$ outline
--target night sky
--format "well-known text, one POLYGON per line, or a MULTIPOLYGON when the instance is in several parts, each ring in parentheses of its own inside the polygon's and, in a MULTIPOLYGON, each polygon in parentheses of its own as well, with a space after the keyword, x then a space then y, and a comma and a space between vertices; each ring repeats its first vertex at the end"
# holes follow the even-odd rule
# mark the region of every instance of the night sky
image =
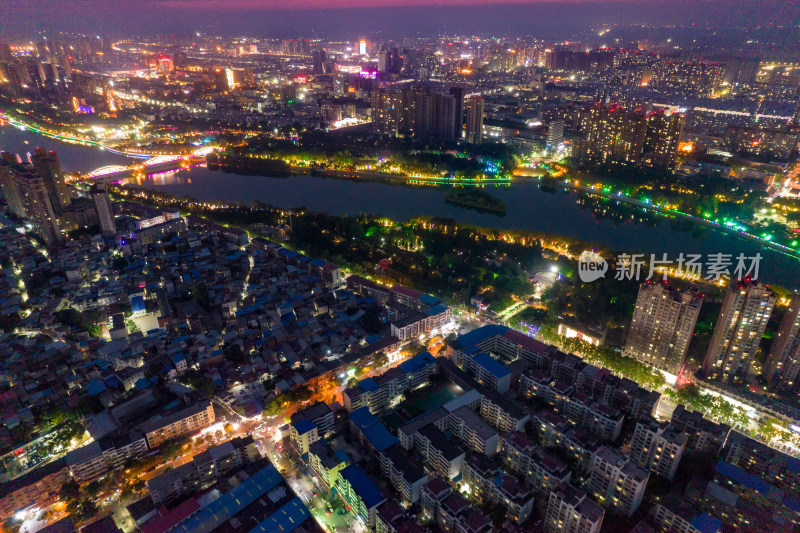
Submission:
POLYGON ((210 33, 291 36, 349 37, 387 31, 407 35, 430 35, 444 32, 537 34, 543 32, 561 33, 609 24, 695 24, 703 26, 709 22, 719 26, 734 21, 738 24, 800 23, 800 2, 789 0, 683 0, 667 1, 635 0, 379 0, 84 0, 0 0, 0 41, 21 38, 36 38, 44 32, 73 31, 118 36, 138 34, 185 33, 205 30, 210 33))

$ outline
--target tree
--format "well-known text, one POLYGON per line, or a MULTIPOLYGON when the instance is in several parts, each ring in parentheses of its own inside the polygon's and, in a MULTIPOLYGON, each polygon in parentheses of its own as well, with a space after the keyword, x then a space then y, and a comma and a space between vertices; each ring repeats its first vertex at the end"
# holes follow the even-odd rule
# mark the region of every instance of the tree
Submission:
POLYGON ((296 401, 303 402, 308 401, 312 396, 312 392, 307 385, 302 385, 293 392, 293 396, 296 401))
POLYGON ((230 423, 226 423, 224 426, 224 428, 225 432, 229 434, 233 432, 234 429, 232 424, 230 423))
POLYGON ((286 398, 282 395, 280 395, 267 402, 263 411, 262 416, 266 418, 271 418, 276 416, 283 412, 283 404, 286 398))
POLYGON ((98 480, 94 480, 87 485, 85 489, 87 494, 92 498, 96 498, 101 489, 101 485, 98 480))
POLYGON ((199 305, 201 305, 204 309, 208 310, 210 306, 209 293, 207 287, 202 283, 198 283, 193 286, 192 291, 192 295, 199 305))
POLYGON ((374 359, 374 363, 376 368, 381 368, 387 365, 388 363, 388 359, 387 355, 383 352, 379 352, 375 355, 374 359))
POLYGON ((376 304, 367 308, 364 313, 359 319, 359 323, 366 332, 372 334, 377 334, 383 329, 384 325, 381 319, 381 310, 376 304))
POLYGON ((123 257, 116 257, 112 262, 112 266, 113 266, 115 270, 121 270, 128 266, 129 263, 127 259, 123 257))
POLYGON ((67 510, 71 516, 73 516, 76 522, 82 522, 94 516, 98 511, 96 504, 92 501, 88 499, 82 500, 74 500, 67 504, 67 510))
POLYGON ((240 364, 245 363, 245 356, 240 345, 236 344, 226 344, 223 348, 223 352, 225 359, 233 363, 240 364))
POLYGON ((80 495, 80 485, 73 479, 68 480, 70 481, 65 482, 62 486, 59 491, 59 496, 62 500, 69 501, 76 500, 80 495))
POLYGON ((18 533, 24 521, 15 519, 13 515, 8 518, 4 522, 2 527, 3 531, 10 533, 18 533))
POLYGON ((207 396, 213 396, 216 390, 215 384, 211 378, 205 378, 202 382, 200 389, 207 396))
POLYGON ((48 424, 52 428, 59 426, 71 419, 73 411, 69 411, 58 406, 54 406, 46 410, 42 415, 42 417, 48 424))

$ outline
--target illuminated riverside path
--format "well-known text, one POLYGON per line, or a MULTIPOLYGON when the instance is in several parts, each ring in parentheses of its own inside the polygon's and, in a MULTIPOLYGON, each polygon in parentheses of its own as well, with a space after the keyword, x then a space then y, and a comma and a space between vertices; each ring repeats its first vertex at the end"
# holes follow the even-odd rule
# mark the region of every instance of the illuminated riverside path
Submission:
POLYGON ((36 127, 5 118, 0 115, 7 124, 0 127, 0 150, 16 153, 24 158, 26 153, 32 153, 36 147, 41 146, 48 150, 56 150, 63 169, 67 171, 77 171, 98 181, 114 182, 128 177, 137 172, 152 174, 176 170, 205 163, 205 155, 210 149, 199 149, 196 155, 187 157, 175 156, 155 156, 122 152, 105 146, 100 143, 74 137, 57 135, 40 130, 36 127))
POLYGON ((783 245, 749 233, 743 230, 738 230, 715 221, 660 206, 628 196, 620 192, 606 192, 595 187, 577 184, 565 179, 560 185, 574 190, 624 203, 672 217, 690 221, 733 234, 737 237, 748 240, 775 251, 800 260, 800 250, 783 245))
MULTIPOLYGON (((483 189, 506 204, 506 215, 502 216, 446 203, 447 187, 409 187, 396 182, 346 180, 303 175, 280 178, 241 175, 211 170, 203 166, 184 171, 136 180, 135 185, 170 193, 179 197, 188 196, 201 201, 225 200, 249 205, 255 200, 281 208, 304 207, 310 211, 352 215, 362 213, 385 216, 400 221, 422 216, 436 216, 475 226, 561 235, 628 252, 667 254, 669 259, 676 259, 679 253, 717 253, 753 255, 759 251, 763 258, 760 265, 760 280, 800 289, 800 262, 795 258, 764 247, 759 242, 739 239, 736 231, 728 228, 699 228, 695 234, 673 227, 670 219, 659 214, 650 215, 634 206, 626 206, 624 221, 604 218, 579 203, 580 195, 563 189, 553 192, 544 191, 536 181, 514 181, 507 185, 487 186, 483 189), (639 219, 651 218, 652 226, 639 219)), ((621 209, 612 198, 601 208, 613 212, 621 209)))
POLYGON ((19 121, 6 115, 0 109, 0 120, 4 121, 17 128, 27 130, 64 143, 75 144, 99 148, 110 153, 131 158, 144 159, 148 159, 151 155, 121 151, 104 145, 100 142, 75 136, 58 134, 39 127, 35 125, 19 121))
MULTIPOLYGON (((695 234, 672 227, 670 218, 659 215, 649 215, 655 221, 652 227, 638 220, 648 215, 634 207, 625 207, 625 221, 604 218, 578 202, 582 195, 566 191, 548 192, 539 187, 537 182, 515 180, 510 184, 485 187, 486 191, 507 204, 506 216, 500 216, 444 202, 447 187, 408 187, 396 182, 359 181, 305 176, 278 178, 238 175, 197 166, 187 170, 149 176, 136 181, 141 186, 206 201, 218 200, 241 201, 248 205, 255 200, 282 208, 305 207, 309 210, 334 214, 351 214, 365 213, 384 216, 400 221, 422 216, 437 216, 476 226, 562 235, 618 250, 645 253, 666 254, 672 260, 680 253, 721 253, 753 255, 761 251, 760 280, 800 289, 800 264, 796 259, 766 248, 755 242, 736 237, 737 231, 729 228, 702 228, 695 234)), ((24 154, 38 145, 57 151, 64 170, 87 172, 106 165, 130 166, 134 160, 92 147, 60 143, 32 132, 6 126, 0 128, 0 149, 24 154)), ((613 198, 603 208, 611 212, 620 211, 613 198)))

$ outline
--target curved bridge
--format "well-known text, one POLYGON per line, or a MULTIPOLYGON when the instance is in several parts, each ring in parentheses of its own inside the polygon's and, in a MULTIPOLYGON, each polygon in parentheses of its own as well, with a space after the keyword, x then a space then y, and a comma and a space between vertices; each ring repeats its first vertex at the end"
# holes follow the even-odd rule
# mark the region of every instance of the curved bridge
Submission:
POLYGON ((205 154, 211 152, 207 151, 202 154, 194 153, 195 154, 185 156, 179 155, 167 155, 152 157, 142 164, 128 166, 116 165, 108 165, 94 170, 84 175, 84 179, 109 183, 117 182, 129 178, 135 173, 140 173, 149 175, 154 174, 173 171, 203 164, 206 162, 205 154))

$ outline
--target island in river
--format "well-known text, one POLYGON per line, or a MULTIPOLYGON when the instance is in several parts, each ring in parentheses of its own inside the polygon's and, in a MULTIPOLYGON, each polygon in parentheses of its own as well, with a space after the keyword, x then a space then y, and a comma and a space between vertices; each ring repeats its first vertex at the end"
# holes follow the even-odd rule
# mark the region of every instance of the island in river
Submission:
POLYGON ((505 215, 506 211, 506 206, 504 202, 481 189, 473 187, 471 188, 454 188, 448 192, 445 197, 445 201, 452 204, 473 208, 479 210, 483 210, 497 214, 505 215))

